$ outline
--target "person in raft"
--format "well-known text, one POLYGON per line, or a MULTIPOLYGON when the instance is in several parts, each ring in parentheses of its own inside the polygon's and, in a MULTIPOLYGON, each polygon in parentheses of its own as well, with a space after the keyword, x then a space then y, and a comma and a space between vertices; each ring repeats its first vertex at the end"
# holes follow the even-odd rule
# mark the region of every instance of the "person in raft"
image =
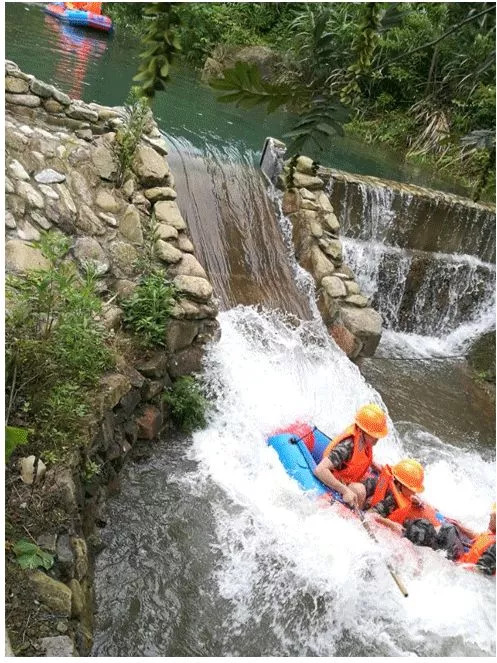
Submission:
POLYGON ((424 490, 424 472, 422 467, 415 459, 406 459, 391 467, 385 465, 379 475, 375 491, 368 502, 378 521, 397 531, 417 545, 430 547, 435 550, 445 550, 449 559, 458 563, 467 565, 486 575, 496 575, 496 505, 492 506, 487 532, 476 533, 459 523, 446 523, 442 525, 438 519, 434 508, 420 501, 415 495, 424 490), (464 545, 463 537, 469 544, 469 549, 464 545))
POLYGON ((373 463, 373 447, 379 439, 385 437, 388 432, 386 415, 380 407, 375 404, 367 404, 360 408, 355 415, 355 422, 342 433, 333 439, 324 451, 322 459, 314 470, 315 476, 323 483, 341 494, 345 503, 353 507, 363 508, 367 498, 373 494, 376 486, 376 480, 365 476, 370 466, 381 469, 373 463))

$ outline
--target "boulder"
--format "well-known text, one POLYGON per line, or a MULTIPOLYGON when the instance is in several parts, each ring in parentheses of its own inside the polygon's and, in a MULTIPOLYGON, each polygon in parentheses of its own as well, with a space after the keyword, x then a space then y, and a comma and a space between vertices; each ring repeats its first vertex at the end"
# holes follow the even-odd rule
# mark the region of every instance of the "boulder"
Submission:
POLYGON ((89 568, 88 550, 86 542, 83 538, 74 537, 72 540, 72 545, 74 553, 74 567, 76 579, 80 581, 87 576, 89 568))
POLYGON ((112 261, 113 269, 117 277, 122 275, 116 272, 121 272, 125 275, 134 275, 136 271, 136 262, 138 258, 138 252, 132 245, 126 242, 118 241, 112 241, 108 248, 112 261))
POLYGON ((311 250, 311 270, 317 283, 321 283, 323 278, 331 275, 334 271, 334 265, 328 259, 318 246, 313 246, 311 250))
POLYGON ((312 191, 323 189, 324 183, 319 177, 305 174, 300 172, 295 171, 293 179, 294 185, 297 188, 305 188, 312 191))
POLYGON ((176 353, 169 359, 168 368, 169 375, 173 378, 199 373, 202 369, 202 364, 204 353, 203 346, 197 344, 176 353))
POLYGON ((40 639, 40 645, 45 657, 73 657, 77 655, 74 643, 70 637, 66 635, 62 635, 58 636, 46 637, 40 639))
POLYGON ((360 288, 358 284, 355 281, 351 280, 344 280, 345 286, 347 291, 347 295, 351 295, 360 294, 360 288))
POLYGON ((335 214, 331 211, 326 213, 323 217, 323 223, 326 229, 335 234, 339 232, 340 228, 339 222, 335 214))
POLYGON ((119 230, 121 234, 129 240, 132 244, 139 245, 143 245, 143 233, 140 219, 140 215, 138 211, 131 203, 127 208, 123 216, 119 225, 119 230))
POLYGON ((6 267, 8 271, 19 272, 24 272, 33 269, 48 269, 50 265, 49 261, 43 256, 40 250, 31 246, 20 240, 15 239, 7 241, 5 246, 6 260, 6 267))
POLYGON ((11 176, 16 179, 21 180, 29 181, 30 177, 23 166, 18 160, 15 159, 10 162, 8 166, 8 170, 11 176))
POLYGON ((67 616, 71 615, 71 589, 61 582, 52 578, 40 571, 34 571, 29 577, 29 581, 40 601, 42 603, 58 614, 67 616))
POLYGON ((120 204, 110 192, 104 189, 100 189, 97 193, 96 198, 96 202, 97 206, 101 208, 105 212, 115 213, 119 211, 120 207, 120 204))
POLYGON ((117 173, 117 165, 113 154, 110 148, 103 144, 99 144, 91 153, 91 159, 100 177, 106 180, 112 181, 115 177, 117 173))
POLYGON ((31 455, 20 459, 19 464, 22 481, 28 485, 32 485, 33 483, 37 483, 42 480, 46 473, 46 466, 40 458, 37 463, 35 455, 31 455))
POLYGON ((347 328, 340 324, 332 324, 328 331, 337 344, 345 353, 350 359, 355 359, 359 354, 362 348, 362 344, 360 340, 355 337, 347 328))
POLYGON ((34 176, 34 178, 38 183, 47 185, 48 184, 61 183, 66 180, 66 176, 50 168, 48 168, 41 171, 34 176))
POLYGON ((52 85, 47 84, 35 78, 34 77, 30 84, 31 91, 35 94, 43 98, 47 98, 51 97, 54 89, 52 85))
POLYGON ((335 276, 327 276, 322 279, 321 284, 324 289, 330 297, 336 298, 340 297, 344 297, 347 295, 347 291, 345 285, 342 280, 335 276))
POLYGON ((85 106, 81 104, 77 104, 73 102, 65 111, 66 115, 70 118, 78 120, 83 120, 91 122, 98 122, 98 114, 90 108, 85 106))
POLYGON ((173 200, 177 198, 177 194, 175 190, 170 187, 152 187, 154 188, 146 189, 144 192, 145 197, 153 203, 162 200, 173 200))
POLYGON ((102 412, 114 408, 125 394, 131 389, 131 384, 128 377, 119 373, 115 373, 101 377, 100 384, 99 397, 102 412))
POLYGON ((169 169, 165 159, 152 148, 144 145, 139 145, 137 149, 134 165, 134 171, 143 185, 149 187, 159 186, 163 184, 164 179, 168 173, 169 169))
POLYGON ((169 243, 160 239, 156 241, 155 246, 156 253, 159 258, 165 262, 169 264, 173 264, 179 262, 183 255, 181 251, 169 243))
POLYGON ((183 254, 181 260, 172 267, 170 271, 171 275, 176 276, 182 275, 198 277, 205 279, 207 279, 207 275, 203 267, 193 255, 189 254, 183 254))
POLYGON ((71 100, 69 96, 56 88, 54 88, 52 92, 52 95, 55 100, 63 106, 69 106, 71 102, 71 100))
POLYGON ((96 216, 91 207, 82 203, 75 223, 78 229, 88 235, 104 235, 106 232, 106 228, 100 219, 96 216))
POLYGON ((173 284, 179 291, 179 292, 195 300, 202 302, 207 302, 212 295, 213 290, 211 284, 203 278, 192 276, 181 275, 174 277, 173 284))
POLYGON ((190 346, 197 335, 199 331, 199 323, 189 320, 171 320, 168 325, 166 332, 166 344, 169 352, 173 353, 190 346))
POLYGON ((49 98, 43 101, 43 106, 48 113, 53 114, 59 114, 63 112, 64 106, 54 99, 49 98))
POLYGON ((364 344, 360 354, 364 357, 368 357, 373 356, 381 337, 382 329, 382 319, 380 314, 372 308, 359 308, 348 305, 342 305, 341 310, 341 316, 344 326, 356 337, 364 344))
POLYGON ((6 92, 5 95, 5 102, 13 104, 23 106, 31 108, 35 108, 41 105, 41 100, 38 96, 30 94, 14 94, 6 92))
POLYGON ((20 218, 17 224, 17 233, 20 239, 28 241, 38 241, 41 237, 40 232, 24 218, 20 218))
POLYGON ((322 191, 316 195, 316 201, 320 208, 325 212, 333 212, 333 208, 329 199, 328 195, 322 191))
POLYGON ((368 297, 365 296, 360 294, 353 294, 349 296, 344 300, 348 303, 358 307, 365 307, 368 305, 369 301, 368 297))
POLYGON ((296 169, 298 172, 313 176, 314 176, 314 170, 313 166, 314 162, 311 158, 304 156, 299 156, 296 163, 296 169))
POLYGON ((183 233, 181 233, 178 238, 178 248, 183 252, 189 253, 193 253, 194 251, 194 247, 192 243, 188 237, 183 233))
POLYGON ((30 183, 23 181, 19 181, 16 188, 17 194, 21 197, 27 202, 30 207, 41 209, 44 207, 44 199, 41 193, 34 188, 30 183))
POLYGON ((161 413, 156 407, 150 405, 145 408, 144 414, 136 420, 138 428, 138 438, 143 439, 152 440, 158 437, 163 421, 161 413))
POLYGON ((89 264, 93 266, 98 276, 105 274, 109 268, 109 263, 105 253, 100 244, 94 239, 90 237, 79 237, 76 241, 73 251, 75 257, 82 267, 84 267, 89 264))
POLYGON ((146 360, 144 360, 136 364, 136 369, 147 378, 161 378, 167 373, 167 354, 163 351, 158 351, 146 360))
POLYGON ((185 230, 187 226, 180 212, 178 205, 173 201, 159 201, 154 206, 155 215, 157 220, 158 221, 174 227, 178 230, 185 230))
POLYGON ((29 82, 20 78, 11 76, 5 76, 5 92, 9 93, 22 94, 28 93, 29 89, 29 82))
POLYGON ((342 258, 342 244, 340 240, 336 239, 331 239, 326 242, 322 247, 322 249, 328 256, 332 258, 333 262, 337 264, 341 264, 342 258))
POLYGON ((178 238, 178 230, 172 226, 162 223, 158 223, 155 231, 158 238, 163 240, 176 239, 178 238))

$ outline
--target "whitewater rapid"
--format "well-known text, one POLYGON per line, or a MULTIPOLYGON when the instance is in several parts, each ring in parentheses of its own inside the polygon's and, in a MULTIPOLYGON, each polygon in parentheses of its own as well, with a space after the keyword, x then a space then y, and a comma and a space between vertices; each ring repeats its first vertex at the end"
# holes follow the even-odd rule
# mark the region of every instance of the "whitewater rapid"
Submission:
MULTIPOLYGON (((276 428, 298 420, 311 422, 332 436, 351 423, 355 410, 366 401, 382 404, 380 397, 316 323, 291 324, 280 314, 240 306, 220 315, 222 334, 220 342, 210 348, 206 361, 206 387, 217 406, 206 429, 194 435, 189 457, 199 465, 196 480, 188 489, 202 491, 202 486, 212 481, 221 488, 226 498, 215 506, 218 561, 215 576, 221 596, 232 602, 232 616, 225 628, 226 655, 239 655, 232 644, 247 625, 267 622, 277 641, 277 649, 268 649, 267 655, 408 655, 495 655, 495 580, 474 575, 449 562, 442 553, 416 547, 380 528, 376 532, 383 545, 375 545, 357 521, 341 519, 332 508, 320 508, 287 476, 274 451, 266 446, 265 439, 276 428), (403 598, 382 563, 388 557, 409 589, 409 598, 403 598)), ((425 498, 446 513, 481 531, 486 528, 489 507, 494 498, 495 461, 486 462, 469 446, 456 447, 402 422, 402 435, 390 419, 390 435, 376 445, 375 456, 380 463, 395 461, 412 454, 426 464, 425 498)))

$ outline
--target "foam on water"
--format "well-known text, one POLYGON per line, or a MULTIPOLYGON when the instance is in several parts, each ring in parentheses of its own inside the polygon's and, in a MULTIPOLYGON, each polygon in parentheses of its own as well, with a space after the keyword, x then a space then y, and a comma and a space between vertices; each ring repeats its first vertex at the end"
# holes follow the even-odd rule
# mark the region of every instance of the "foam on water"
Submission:
MULTIPOLYGON (((321 508, 288 477, 274 452, 264 441, 271 432, 298 419, 311 422, 332 436, 349 424, 358 406, 371 400, 381 404, 381 399, 316 322, 293 325, 276 313, 238 307, 220 315, 222 339, 208 352, 206 370, 207 387, 218 406, 206 430, 195 434, 191 454, 199 464, 199 483, 189 489, 202 491, 202 483, 213 480, 229 498, 215 506, 219 561, 216 576, 220 593, 234 608, 223 634, 225 655, 239 655, 238 640, 253 628, 268 634, 267 655, 432 655, 493 655, 495 651, 495 581, 468 572, 447 561, 441 552, 419 548, 381 528, 376 531, 382 547, 372 542, 357 521, 345 519, 330 508, 321 508), (384 566, 384 558, 391 560, 409 589, 410 597, 404 600, 384 566)), ((488 505, 494 500, 495 462, 485 462, 469 448, 444 446, 435 436, 412 429, 400 435, 390 421, 391 433, 374 451, 379 462, 394 462, 416 449, 416 455, 426 462, 426 497, 435 505, 476 528, 485 528, 488 505), (465 496, 471 495, 471 512, 465 496)))

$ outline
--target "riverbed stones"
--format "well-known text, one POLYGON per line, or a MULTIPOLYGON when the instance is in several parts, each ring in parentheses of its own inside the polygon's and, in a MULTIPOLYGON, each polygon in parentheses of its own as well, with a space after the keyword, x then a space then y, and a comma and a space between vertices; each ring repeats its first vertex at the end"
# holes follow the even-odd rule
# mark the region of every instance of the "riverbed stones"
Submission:
POLYGON ((322 279, 333 274, 335 268, 333 264, 323 253, 318 246, 313 246, 311 250, 311 269, 316 279, 317 283, 321 283, 322 279))
POLYGON ((39 230, 32 225, 26 218, 20 218, 17 224, 17 233, 20 239, 27 241, 36 241, 40 240, 41 236, 39 230))
POLYGON ((345 302, 353 305, 359 307, 365 307, 369 304, 369 300, 366 296, 356 293, 346 297, 345 302))
POLYGON ((78 120, 83 120, 91 122, 98 122, 98 114, 94 111, 87 107, 73 102, 65 111, 66 115, 70 118, 78 120))
POLYGON ((311 175, 307 175, 300 172, 295 172, 293 178, 294 186, 298 188, 305 188, 312 191, 322 189, 324 185, 322 180, 319 177, 311 175))
POLYGON ((150 187, 160 186, 169 171, 167 164, 164 158, 160 155, 152 148, 145 145, 139 145, 137 151, 134 164, 134 169, 142 185, 150 187))
POLYGON ((43 102, 43 106, 48 113, 54 114, 58 114, 63 112, 64 106, 54 99, 49 98, 51 99, 47 99, 43 102))
POLYGON ((143 413, 136 421, 138 428, 138 438, 141 439, 152 440, 158 437, 163 421, 161 412, 154 406, 150 405, 145 408, 143 413))
POLYGON ((61 183, 66 180, 66 176, 62 173, 60 173, 50 168, 41 171, 35 174, 34 178, 38 183, 47 185, 50 184, 61 183))
POLYGON ((182 216, 178 206, 174 201, 160 201, 154 204, 154 210, 156 218, 158 221, 174 227, 178 230, 186 230, 186 224, 182 216))

